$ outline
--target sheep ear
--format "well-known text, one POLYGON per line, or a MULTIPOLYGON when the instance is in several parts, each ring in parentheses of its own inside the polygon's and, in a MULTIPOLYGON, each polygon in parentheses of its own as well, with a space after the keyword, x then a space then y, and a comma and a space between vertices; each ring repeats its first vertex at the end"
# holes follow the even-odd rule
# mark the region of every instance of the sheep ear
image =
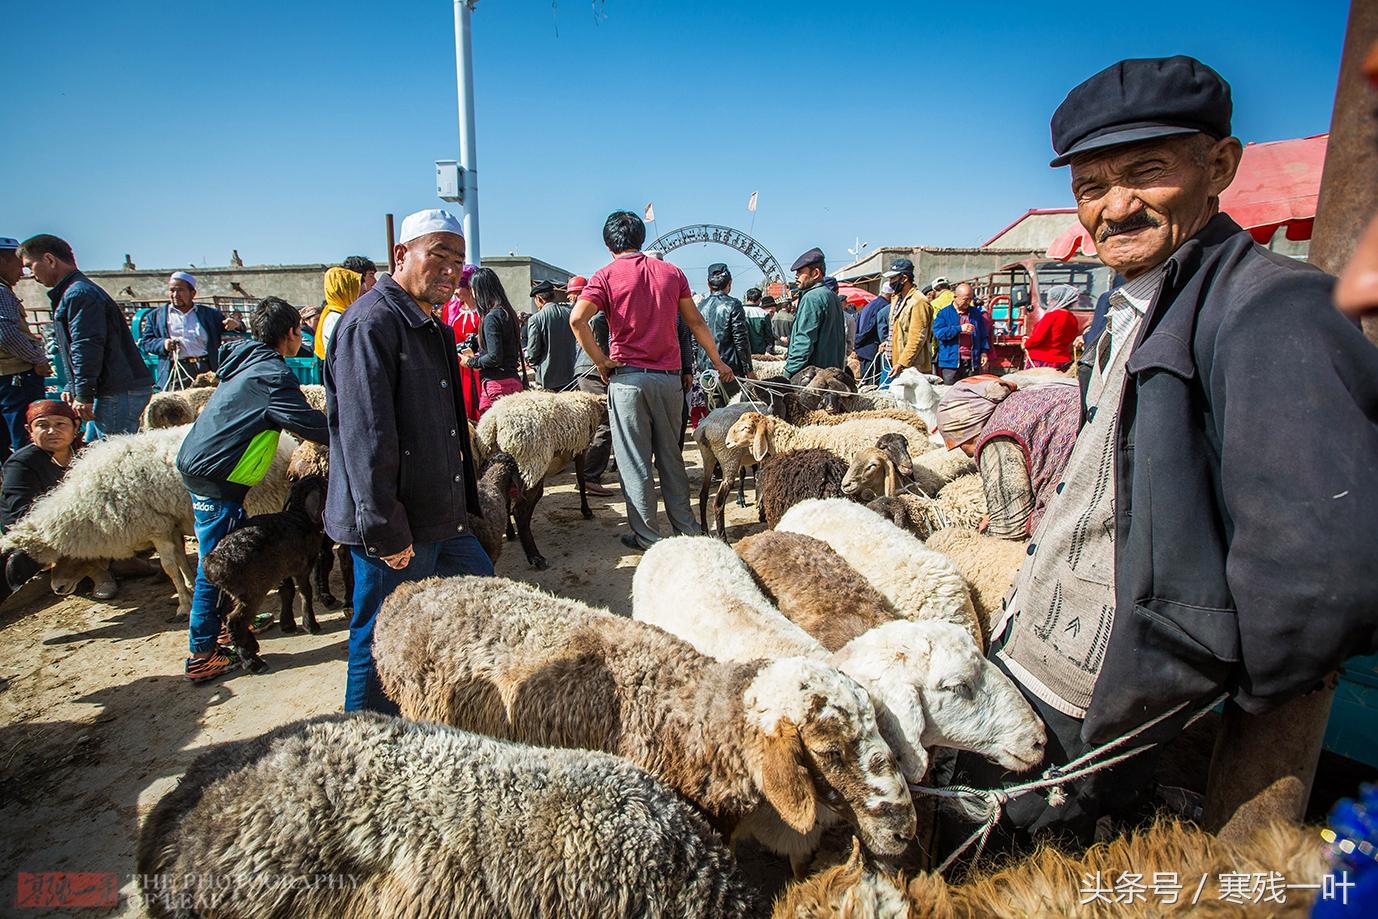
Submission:
POLYGON ((816 799, 811 779, 803 761, 803 746, 794 722, 781 718, 775 733, 764 736, 762 750, 762 792, 787 825, 801 834, 810 833, 816 821, 816 799))
POLYGON ((758 463, 763 460, 768 451, 768 423, 764 415, 758 419, 755 429, 751 452, 754 459, 758 463))
POLYGON ((845 872, 861 872, 865 867, 865 859, 864 854, 860 840, 857 836, 853 835, 852 840, 851 852, 844 867, 845 872))
POLYGON ((886 497, 893 497, 897 494, 898 488, 898 473, 894 462, 888 459, 885 463, 885 476, 884 493, 886 497))

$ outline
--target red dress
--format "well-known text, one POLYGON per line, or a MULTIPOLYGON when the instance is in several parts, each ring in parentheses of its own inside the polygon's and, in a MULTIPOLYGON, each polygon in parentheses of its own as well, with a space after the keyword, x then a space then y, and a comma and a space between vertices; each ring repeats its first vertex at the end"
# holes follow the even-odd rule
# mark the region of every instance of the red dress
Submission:
MULTIPOLYGON (((477 333, 481 320, 481 315, 478 310, 467 307, 459 298, 453 298, 444 308, 443 319, 453 328, 457 342, 461 343, 471 335, 477 333)), ((479 375, 476 369, 466 368, 461 363, 460 370, 461 383, 467 415, 470 421, 477 422, 479 413, 478 406, 481 394, 479 386, 479 375)))
POLYGON ((1045 312, 1026 339, 1024 345, 1029 357, 1038 365, 1061 367, 1071 363, 1074 342, 1081 330, 1076 315, 1064 308, 1045 312))

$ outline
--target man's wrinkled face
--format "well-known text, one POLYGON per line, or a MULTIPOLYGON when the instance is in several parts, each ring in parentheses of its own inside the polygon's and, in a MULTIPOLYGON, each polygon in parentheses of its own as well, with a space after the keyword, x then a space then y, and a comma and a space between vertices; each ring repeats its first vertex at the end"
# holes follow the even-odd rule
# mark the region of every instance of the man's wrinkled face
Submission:
POLYGON ((184 311, 191 309, 194 301, 194 289, 184 281, 180 280, 169 281, 168 288, 169 301, 178 308, 184 311))
POLYGON ((451 233, 432 233, 398 246, 396 253, 398 264, 395 280, 417 301, 430 306, 447 302, 456 289, 465 262, 465 242, 463 238, 451 233))
POLYGON ((795 271, 796 281, 801 292, 811 286, 821 281, 823 274, 823 270, 820 266, 814 265, 809 265, 795 271))
POLYGON ((1219 194, 1229 185, 1238 166, 1241 150, 1238 140, 1229 138, 1214 142, 1200 134, 1170 137, 1078 156, 1071 163, 1072 192, 1076 198, 1079 220, 1094 240, 1100 259, 1129 280, 1159 266, 1179 247, 1196 234, 1217 211, 1219 194))

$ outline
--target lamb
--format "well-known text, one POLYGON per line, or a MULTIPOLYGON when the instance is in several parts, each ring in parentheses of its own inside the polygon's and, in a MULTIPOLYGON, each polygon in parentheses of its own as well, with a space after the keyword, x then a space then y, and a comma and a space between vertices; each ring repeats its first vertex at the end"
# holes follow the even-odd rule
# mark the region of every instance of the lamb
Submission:
MULTIPOLYGON (((862 490, 847 491, 848 464, 829 450, 811 448, 771 454, 761 463, 757 478, 758 486, 758 502, 764 522, 773 529, 787 509, 800 501, 812 498, 846 497, 855 500, 866 500, 872 495, 862 490)), ((853 461, 853 467, 864 456, 877 456, 898 477, 899 471, 913 469, 904 436, 895 432, 881 435, 874 447, 861 451, 853 461)))
MULTIPOLYGON (((742 447, 729 448, 726 444, 726 433, 738 419, 749 412, 762 411, 763 403, 752 400, 727 405, 714 410, 701 420, 693 432, 693 439, 698 447, 703 468, 699 497, 699 516, 701 528, 709 533, 707 511, 708 497, 715 471, 721 469, 722 481, 713 498, 713 510, 718 534, 725 533, 725 500, 734 483, 741 475, 744 489, 745 468, 756 463, 750 461, 747 450, 742 447)), ((744 506, 744 496, 739 492, 738 505, 744 506)), ((759 481, 758 477, 758 505, 759 501, 759 481)))
MULTIPOLYGON (((330 609, 342 604, 347 611, 352 608, 353 587, 353 559, 348 547, 336 544, 328 535, 322 533, 321 542, 314 573, 315 591, 323 606, 330 609), (343 604, 330 592, 329 577, 336 557, 340 564, 345 600, 343 604)), ((329 454, 328 445, 304 441, 295 449, 288 466, 288 478, 291 483, 313 475, 329 480, 329 454)))
POLYGON ((207 579, 231 598, 231 605, 226 624, 244 667, 254 674, 267 671, 267 665, 258 654, 259 644, 250 626, 268 592, 278 584, 281 601, 280 627, 284 633, 296 632, 293 608, 295 590, 303 596, 303 622, 313 635, 321 631, 314 614, 311 576, 321 544, 326 481, 318 476, 309 476, 293 484, 286 506, 281 512, 252 516, 223 538, 201 564, 207 579))
POLYGON ((879 497, 869 503, 867 507, 921 539, 927 539, 933 532, 951 527, 977 531, 986 513, 985 496, 981 478, 977 473, 960 476, 939 490, 935 498, 901 492, 891 497, 879 497))
POLYGON ((756 412, 746 412, 730 428, 724 441, 729 448, 750 447, 751 456, 758 462, 772 453, 816 447, 830 450, 849 462, 858 451, 875 445, 878 438, 887 433, 902 434, 910 456, 917 456, 933 447, 907 423, 886 419, 866 418, 825 426, 794 426, 778 418, 756 412))
MULTIPOLYGON (((859 612, 878 624, 856 632, 834 652, 783 614, 759 588, 751 568, 729 548, 706 536, 663 540, 647 551, 633 579, 633 618, 669 630, 702 652, 725 662, 797 656, 826 662, 864 687, 872 699, 879 727, 908 781, 921 782, 929 764, 925 747, 950 746, 992 756, 1008 768, 1023 771, 1043 760, 1044 726, 1012 682, 982 656, 979 648, 961 628, 947 623, 905 621, 880 606, 859 612), (692 615, 685 615, 683 597, 697 598, 692 615)), ((796 581, 788 591, 795 608, 813 598, 826 573, 843 579, 827 586, 834 592, 864 591, 865 580, 839 560, 820 571, 808 567, 811 555, 777 557, 768 564, 790 568, 796 581), (812 590, 797 583, 801 579, 813 585, 812 590)), ((799 537, 772 548, 797 548, 799 537)), ((807 617, 816 621, 827 614, 815 609, 807 617)))
POLYGON ((1223 900, 1225 875, 1252 877, 1284 876, 1291 887, 1283 902, 1270 904, 1264 912, 1274 918, 1307 919, 1328 867, 1324 846, 1317 830, 1278 821, 1237 842, 1222 839, 1188 824, 1166 820, 1096 844, 1079 855, 1067 854, 1050 845, 994 871, 952 885, 937 873, 924 873, 908 881, 870 869, 856 846, 846 864, 831 867, 787 888, 775 901, 773 919, 826 919, 846 914, 839 910, 852 903, 875 903, 879 908, 864 914, 882 919, 1024 919, 1035 916, 1085 916, 1103 919, 1161 919, 1165 917, 1241 917, 1261 914, 1251 896, 1243 902, 1223 900), (1186 880, 1192 889, 1176 897, 1144 895, 1132 902, 1086 902, 1085 882, 1097 878, 1111 886, 1122 876, 1141 876, 1147 867, 1186 880))
POLYGON ((968 630, 978 643, 982 641, 982 631, 961 573, 950 559, 860 504, 840 499, 808 500, 794 506, 785 514, 776 529, 812 536, 825 542, 857 570, 907 619, 949 621, 968 630))
POLYGON ((588 503, 583 470, 583 456, 598 429, 607 419, 606 397, 578 391, 567 392, 525 391, 508 396, 495 403, 479 421, 475 435, 480 460, 500 450, 515 458, 526 497, 515 505, 516 528, 530 565, 537 570, 547 569, 548 563, 540 553, 531 531, 531 517, 543 493, 546 477, 556 475, 573 460, 582 514, 587 520, 594 516, 588 503))
POLYGON ((917 827, 911 801, 892 754, 879 735, 870 703, 862 689, 827 666, 799 658, 738 664, 720 664, 659 629, 501 578, 464 577, 404 584, 385 601, 376 626, 374 656, 383 687, 407 718, 448 724, 520 742, 599 750, 620 755, 660 777, 699 807, 728 840, 752 836, 801 865, 827 826, 847 816, 872 851, 893 855, 902 851, 917 827))
MULTIPOLYGON (((191 498, 175 466, 176 455, 190 427, 183 426, 114 437, 91 445, 81 452, 62 481, 34 504, 29 513, 0 538, 0 550, 23 552, 42 566, 54 566, 54 587, 68 582, 68 561, 130 558, 149 546, 156 550, 163 569, 178 593, 177 618, 187 618, 195 574, 183 551, 183 540, 194 532, 191 498)), ((262 482, 247 492, 246 511, 251 514, 280 510, 289 490, 285 471, 296 442, 286 434, 280 436, 277 453, 262 482)))
POLYGON ((926 540, 927 546, 948 556, 957 565, 968 585, 977 614, 987 635, 1003 609, 1003 602, 1010 590, 1022 564, 1028 557, 1025 542, 1000 539, 984 535, 969 529, 949 528, 937 531, 926 540))
POLYGON ((477 513, 468 513, 469 526, 494 565, 498 562, 504 543, 504 536, 513 500, 520 506, 527 499, 515 457, 500 451, 488 457, 477 484, 480 506, 477 513))
POLYGON ((306 919, 407 915, 463 919, 674 916, 743 919, 765 913, 717 834, 671 788, 635 766, 603 753, 526 747, 452 729, 367 713, 326 715, 291 724, 255 738, 219 744, 196 759, 183 778, 152 810, 139 834, 137 863, 146 903, 153 916, 257 917, 290 916, 306 919))
POLYGON ((805 414, 820 410, 834 414, 844 413, 856 408, 857 384, 849 369, 821 368, 811 366, 803 369, 789 379, 794 386, 803 386, 804 390, 796 392, 798 411, 805 414))

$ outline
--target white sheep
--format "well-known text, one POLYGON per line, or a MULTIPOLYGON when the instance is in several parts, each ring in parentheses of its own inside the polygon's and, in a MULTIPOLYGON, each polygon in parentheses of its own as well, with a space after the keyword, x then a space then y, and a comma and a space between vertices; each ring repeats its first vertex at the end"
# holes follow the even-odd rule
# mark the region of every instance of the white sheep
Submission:
MULTIPOLYGON (((748 466, 755 465, 746 446, 727 447, 726 442, 727 432, 736 421, 748 412, 761 411, 764 404, 753 401, 744 401, 717 408, 702 419, 694 430, 692 436, 698 447, 703 468, 699 497, 699 511, 700 525, 704 532, 710 532, 708 520, 708 499, 715 471, 721 468, 721 483, 713 497, 713 517, 719 535, 725 531, 725 501, 733 486, 748 466)), ((739 506, 744 503, 739 496, 739 506)))
POLYGON ((690 917, 741 919, 762 914, 763 907, 717 834, 671 789, 630 763, 599 752, 531 748, 443 727, 365 713, 327 715, 288 725, 255 738, 220 744, 203 753, 152 811, 140 831, 137 862, 145 903, 153 916, 305 917, 310 918, 412 916, 460 919, 690 917))
POLYGON ((478 462, 498 452, 506 453, 515 458, 525 494, 515 507, 516 528, 530 565, 537 569, 547 568, 547 562, 538 549, 531 530, 531 517, 543 493, 545 479, 558 473, 573 461, 582 515, 586 520, 594 516, 588 503, 583 468, 583 457, 598 430, 607 420, 607 397, 579 391, 563 392, 529 390, 507 396, 494 403, 481 418, 474 433, 478 462))
POLYGON ((889 396, 895 400, 911 408, 923 417, 928 424, 931 437, 938 446, 944 444, 938 431, 936 409, 942 395, 948 387, 941 384, 940 377, 924 373, 914 368, 906 368, 889 381, 887 388, 889 396))
POLYGON ((378 616, 374 652, 381 685, 406 717, 457 726, 520 742, 598 750, 618 754, 660 777, 702 809, 729 840, 752 836, 801 867, 815 849, 824 827, 845 819, 856 827, 872 852, 896 855, 915 833, 916 821, 908 791, 890 750, 881 737, 865 690, 830 667, 802 658, 744 664, 721 664, 660 629, 544 593, 533 586, 498 578, 464 577, 404 584, 388 598, 378 616))
MULTIPOLYGON (((0 537, 0 549, 22 551, 44 566, 55 566, 52 581, 56 593, 71 592, 86 568, 72 563, 85 560, 130 558, 150 546, 157 551, 162 568, 178 593, 178 618, 188 616, 196 572, 184 553, 184 538, 194 533, 191 497, 174 463, 190 425, 111 437, 84 448, 59 484, 35 502, 29 513, 0 537)), ((245 507, 248 515, 281 511, 289 489, 286 470, 297 441, 285 433, 280 438, 274 459, 263 481, 248 492, 245 507)))
MULTIPOLYGON (((961 627, 943 622, 915 622, 898 619, 892 610, 874 610, 870 627, 855 632, 846 644, 832 651, 781 612, 757 585, 752 568, 728 546, 705 536, 663 540, 647 551, 633 579, 634 618, 663 628, 722 662, 800 656, 826 662, 857 681, 871 696, 880 729, 908 781, 921 782, 928 767, 927 747, 942 746, 979 752, 1016 771, 1029 768, 1043 759, 1043 725, 1011 681, 983 656, 973 638, 961 627)), ((835 563, 822 571, 810 565, 809 546, 801 552, 782 552, 772 566, 789 569, 806 604, 822 590, 844 593, 864 591, 865 580, 853 570, 844 575, 835 563), (818 583, 822 576, 831 576, 833 583, 818 583)), ((778 536, 776 549, 797 548, 798 535, 775 533, 756 537, 778 536)), ((761 580, 779 585, 779 578, 768 576, 761 580)))
POLYGON ((747 412, 731 425, 726 437, 726 445, 732 449, 748 447, 753 459, 759 462, 772 453, 813 448, 827 449, 849 462, 859 451, 875 446, 879 438, 886 434, 898 434, 903 436, 911 457, 916 457, 935 448, 914 426, 905 422, 884 418, 862 418, 831 425, 794 426, 780 418, 755 412, 747 412))
POLYGON ((952 561, 868 508, 846 499, 811 499, 798 503, 788 510, 775 529, 801 533, 825 542, 863 575, 905 618, 948 621, 968 629, 978 642, 982 641, 982 632, 962 575, 952 561))
POLYGON ((914 456, 914 479, 923 484, 927 494, 933 494, 960 476, 977 473, 975 462, 961 449, 939 450, 930 451, 920 456, 914 456))

